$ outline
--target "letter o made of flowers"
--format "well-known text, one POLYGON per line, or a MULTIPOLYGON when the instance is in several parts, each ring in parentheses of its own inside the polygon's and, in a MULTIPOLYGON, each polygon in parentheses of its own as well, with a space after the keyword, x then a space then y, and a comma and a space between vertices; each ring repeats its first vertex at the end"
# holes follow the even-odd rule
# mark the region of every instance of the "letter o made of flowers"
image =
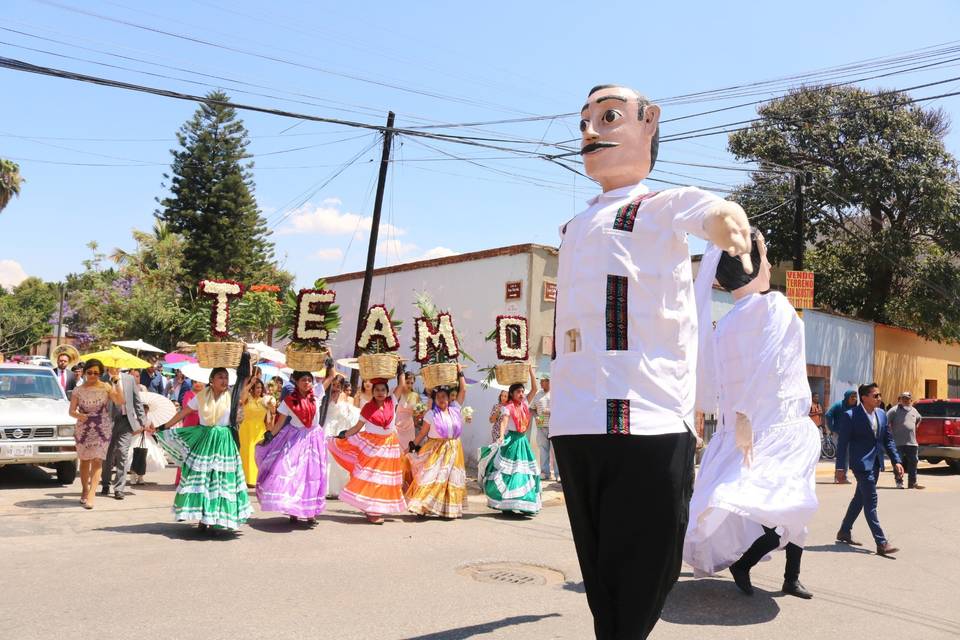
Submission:
POLYGON ((526 318, 521 316, 504 316, 497 316, 497 354, 499 359, 521 361, 527 359, 529 354, 528 335, 528 322, 526 318))

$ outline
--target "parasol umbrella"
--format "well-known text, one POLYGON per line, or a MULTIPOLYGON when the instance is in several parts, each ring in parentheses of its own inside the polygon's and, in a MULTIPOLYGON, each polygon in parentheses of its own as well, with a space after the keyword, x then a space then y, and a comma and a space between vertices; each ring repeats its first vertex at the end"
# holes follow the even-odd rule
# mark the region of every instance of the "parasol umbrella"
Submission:
MULTIPOLYGON (((202 367, 197 363, 191 363, 179 368, 185 377, 193 380, 203 382, 204 384, 208 383, 212 369, 202 367)), ((237 378, 236 369, 227 369, 229 377, 229 385, 235 385, 237 378)))
POLYGON ((247 344, 246 349, 257 353, 260 359, 266 359, 281 364, 286 364, 286 354, 262 342, 257 343, 247 344))
POLYGON ((169 363, 164 363, 162 367, 162 372, 170 374, 175 374, 177 370, 178 370, 191 363, 185 361, 183 361, 185 362, 169 363))
POLYGON ((150 367, 149 363, 134 355, 115 346, 107 350, 92 353, 81 356, 81 361, 87 361, 92 359, 96 359, 102 362, 104 366, 109 368, 130 369, 144 369, 150 367))
POLYGON ((165 353, 165 351, 147 343, 141 339, 136 340, 115 341, 111 344, 121 347, 138 351, 145 351, 159 353, 165 353))
POLYGON ((354 369, 359 370, 358 358, 341 358, 336 361, 336 364, 344 368, 353 370, 354 369))
POLYGON ((264 381, 268 381, 273 378, 281 378, 285 383, 289 378, 289 374, 284 372, 283 370, 273 365, 261 363, 256 365, 261 371, 264 381))
POLYGON ((151 392, 145 392, 141 391, 140 396, 146 411, 148 423, 155 425, 163 425, 176 415, 177 411, 173 402, 161 395, 151 392))
POLYGON ((197 362, 197 358, 186 354, 178 353, 168 353, 164 358, 164 362, 172 365, 180 363, 184 364, 197 362))

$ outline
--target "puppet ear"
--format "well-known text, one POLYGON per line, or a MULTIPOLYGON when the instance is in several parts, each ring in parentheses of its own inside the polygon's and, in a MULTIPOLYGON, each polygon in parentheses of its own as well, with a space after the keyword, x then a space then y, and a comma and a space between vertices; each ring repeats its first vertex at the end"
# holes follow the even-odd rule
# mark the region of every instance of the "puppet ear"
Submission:
POLYGON ((646 126, 652 131, 656 130, 659 123, 659 119, 661 114, 661 110, 659 106, 655 104, 649 104, 644 107, 643 119, 646 126))

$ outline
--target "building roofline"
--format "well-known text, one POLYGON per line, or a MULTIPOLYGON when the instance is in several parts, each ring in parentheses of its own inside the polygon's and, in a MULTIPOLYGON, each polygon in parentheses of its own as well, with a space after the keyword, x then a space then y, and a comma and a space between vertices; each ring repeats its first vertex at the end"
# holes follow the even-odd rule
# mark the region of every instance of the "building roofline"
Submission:
MULTIPOLYGON (((544 250, 550 252, 558 252, 557 247, 532 243, 525 243, 437 258, 406 263, 375 269, 372 275, 377 276, 474 261, 504 256, 509 256, 528 253, 534 250, 544 250)), ((364 276, 364 271, 355 271, 325 278, 326 284, 331 284, 359 279, 364 276)))

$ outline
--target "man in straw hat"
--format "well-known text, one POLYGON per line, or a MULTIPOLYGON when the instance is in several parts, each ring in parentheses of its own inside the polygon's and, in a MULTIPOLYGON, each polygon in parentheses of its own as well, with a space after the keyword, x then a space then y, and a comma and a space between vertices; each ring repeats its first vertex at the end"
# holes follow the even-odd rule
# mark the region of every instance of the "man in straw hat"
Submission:
POLYGON ((659 618, 666 596, 678 577, 692 483, 696 438, 693 432, 697 331, 697 316, 686 235, 690 232, 743 259, 745 269, 751 273, 749 223, 741 207, 692 186, 652 192, 643 183, 654 165, 658 149, 660 108, 633 90, 616 84, 593 87, 581 111, 581 152, 587 174, 599 183, 603 192, 589 201, 589 208, 562 226, 552 381, 557 393, 551 412, 550 431, 597 639, 646 638, 659 618))

